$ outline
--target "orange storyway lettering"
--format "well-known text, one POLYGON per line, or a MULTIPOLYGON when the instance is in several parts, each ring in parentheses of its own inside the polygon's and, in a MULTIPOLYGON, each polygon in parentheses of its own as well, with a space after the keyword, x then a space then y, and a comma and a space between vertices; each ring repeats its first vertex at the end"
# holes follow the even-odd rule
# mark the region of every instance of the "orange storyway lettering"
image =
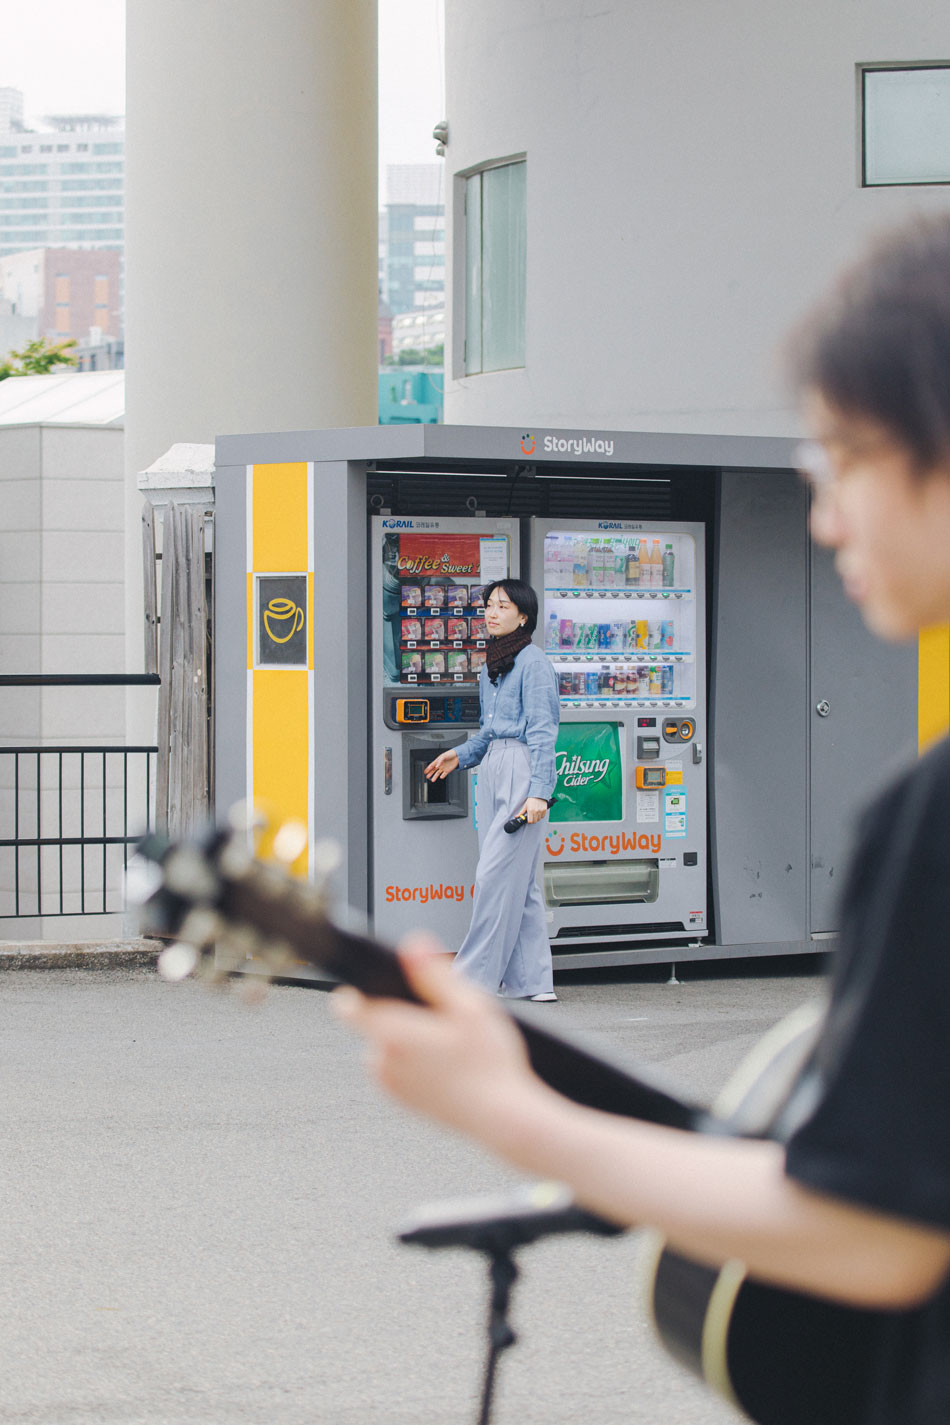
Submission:
POLYGON ((574 831, 566 838, 560 833, 547 835, 545 848, 550 856, 559 856, 566 849, 573 853, 594 852, 610 855, 619 855, 624 852, 649 851, 658 855, 661 849, 662 841, 660 833, 610 833, 595 835, 574 831))
MULTIPOLYGON (((437 900, 446 900, 460 902, 465 898, 466 890, 464 885, 431 884, 411 887, 390 885, 386 888, 385 899, 387 903, 402 902, 415 902, 423 904, 437 900)), ((468 888, 469 897, 474 896, 474 885, 468 888)))

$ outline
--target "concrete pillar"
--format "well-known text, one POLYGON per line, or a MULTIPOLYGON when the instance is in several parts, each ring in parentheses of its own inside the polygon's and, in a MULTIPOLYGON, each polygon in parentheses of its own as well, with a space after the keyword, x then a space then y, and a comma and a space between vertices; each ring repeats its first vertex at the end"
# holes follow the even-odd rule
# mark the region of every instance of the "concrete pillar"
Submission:
POLYGON ((128 668, 142 667, 140 497, 134 478, 177 442, 207 443, 219 434, 376 424, 377 218, 377 53, 375 0, 134 0, 127 6, 126 425, 128 668))

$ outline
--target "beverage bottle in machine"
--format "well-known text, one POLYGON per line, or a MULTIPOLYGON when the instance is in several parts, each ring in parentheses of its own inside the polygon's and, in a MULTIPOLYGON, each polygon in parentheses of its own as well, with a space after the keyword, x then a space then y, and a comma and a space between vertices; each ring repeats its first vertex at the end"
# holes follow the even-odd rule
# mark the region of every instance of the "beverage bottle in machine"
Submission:
POLYGON ((653 539, 650 557, 651 563, 651 584, 654 588, 662 586, 662 557, 658 539, 653 539))
POLYGON ((667 543, 664 550, 662 558, 662 583, 664 587, 673 587, 675 582, 674 573, 674 555, 672 545, 667 543))
POLYGON ((644 538, 640 540, 638 557, 639 571, 639 584, 641 588, 649 588, 651 584, 651 567, 648 541, 644 538))
POLYGON ((587 587, 589 583, 588 558, 589 550, 588 541, 584 538, 575 538, 573 552, 573 583, 575 587, 587 587))
POLYGON ((627 586, 638 586, 640 582, 639 541, 631 540, 627 552, 625 581, 627 586))
POLYGON ((557 650, 560 646, 560 622, 557 614, 552 611, 550 615, 546 626, 545 641, 545 647, 549 650, 557 650))

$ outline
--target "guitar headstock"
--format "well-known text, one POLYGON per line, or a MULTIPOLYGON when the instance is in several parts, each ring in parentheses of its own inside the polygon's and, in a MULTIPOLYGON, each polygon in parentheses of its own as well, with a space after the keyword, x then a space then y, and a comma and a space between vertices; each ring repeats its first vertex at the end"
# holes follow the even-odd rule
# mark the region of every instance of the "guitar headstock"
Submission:
POLYGON ((336 843, 325 841, 314 847, 315 883, 302 882, 289 872, 307 845, 307 828, 291 820, 275 827, 262 818, 237 807, 225 826, 211 826, 196 840, 175 842, 154 833, 142 838, 128 876, 130 892, 140 900, 143 930, 173 940, 159 955, 158 970, 164 979, 178 982, 192 973, 218 983, 251 966, 265 981, 300 966, 302 960, 315 964, 299 941, 312 935, 329 913, 329 879, 341 860, 336 843), (260 859, 264 849, 270 859, 260 859))
POLYGON ((157 968, 164 979, 177 982, 192 974, 214 983, 224 983, 237 973, 249 971, 244 988, 252 998, 269 979, 292 975, 305 963, 371 993, 405 998, 412 997, 393 951, 340 924, 331 915, 331 877, 342 861, 337 844, 327 839, 314 844, 310 858, 314 879, 309 882, 289 872, 307 847, 307 828, 296 821, 275 826, 241 808, 234 810, 225 826, 211 826, 195 840, 176 842, 152 833, 141 840, 128 877, 130 897, 140 904, 143 932, 174 940, 160 954, 157 968))

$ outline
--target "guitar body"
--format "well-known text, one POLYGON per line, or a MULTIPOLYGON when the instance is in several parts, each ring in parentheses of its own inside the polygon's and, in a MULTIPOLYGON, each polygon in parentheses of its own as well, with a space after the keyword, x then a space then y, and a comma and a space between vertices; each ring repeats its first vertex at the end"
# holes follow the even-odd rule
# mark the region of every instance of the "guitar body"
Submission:
POLYGON ((865 1391, 878 1353, 879 1330, 889 1314, 845 1306, 761 1283, 747 1277, 741 1263, 730 1263, 717 1271, 684 1257, 661 1245, 652 1272, 649 1303, 658 1336, 671 1355, 759 1425, 860 1425, 865 1418, 865 1391))
MULTIPOLYGON (((648 1274, 647 1306, 662 1344, 679 1362, 759 1425, 859 1425, 866 1419, 865 1398, 883 1323, 893 1319, 891 1313, 855 1308, 750 1279, 740 1261, 714 1269, 677 1253, 658 1236, 648 1274)), ((744 1136, 783 1138, 783 1114, 790 1090, 811 1050, 820 1021, 819 1007, 809 1006, 788 1017, 758 1044, 716 1103, 715 1116, 725 1130, 744 1136)))

